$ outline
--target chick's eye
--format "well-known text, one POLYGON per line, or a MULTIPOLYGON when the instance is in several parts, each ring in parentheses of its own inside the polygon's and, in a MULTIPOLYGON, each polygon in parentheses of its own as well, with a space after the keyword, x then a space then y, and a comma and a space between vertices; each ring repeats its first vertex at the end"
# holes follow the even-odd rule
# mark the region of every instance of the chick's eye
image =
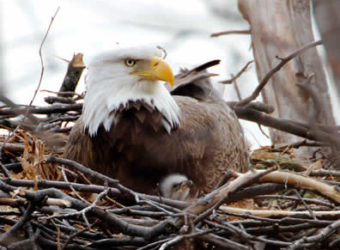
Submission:
POLYGON ((126 59, 125 61, 125 65, 128 67, 132 67, 136 64, 136 60, 130 59, 126 59))

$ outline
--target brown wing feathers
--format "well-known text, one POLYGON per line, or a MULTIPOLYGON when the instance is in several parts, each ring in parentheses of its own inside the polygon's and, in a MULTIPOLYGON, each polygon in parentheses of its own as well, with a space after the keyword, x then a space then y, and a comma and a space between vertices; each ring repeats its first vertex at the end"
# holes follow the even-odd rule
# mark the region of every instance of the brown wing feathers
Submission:
POLYGON ((209 78, 212 76, 216 76, 216 74, 211 73, 207 72, 208 68, 219 64, 220 60, 213 60, 199 66, 191 70, 182 69, 180 73, 175 77, 175 83, 173 88, 171 91, 171 95, 189 96, 198 100, 204 101, 211 100, 216 100, 220 99, 220 98, 216 91, 215 91, 209 78))

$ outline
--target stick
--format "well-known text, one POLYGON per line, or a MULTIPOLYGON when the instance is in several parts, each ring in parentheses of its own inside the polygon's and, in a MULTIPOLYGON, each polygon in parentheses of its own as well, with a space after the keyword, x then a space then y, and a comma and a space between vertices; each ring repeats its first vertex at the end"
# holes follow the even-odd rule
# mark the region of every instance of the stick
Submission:
POLYGON ((300 245, 307 242, 308 243, 313 243, 315 244, 325 239, 331 235, 331 234, 336 232, 340 227, 340 220, 335 221, 335 222, 321 230, 317 235, 315 235, 307 237, 303 237, 300 239, 295 241, 288 249, 296 249, 300 248, 300 245))
MULTIPOLYGON (((83 61, 83 53, 79 53, 74 55, 68 66, 67 72, 64 79, 59 91, 60 92, 74 92, 85 67, 85 65, 83 61)), ((72 97, 74 95, 68 95, 59 93, 58 96, 68 97, 72 97)))
POLYGON ((237 34, 247 34, 247 35, 251 33, 251 32, 250 28, 249 30, 234 30, 219 32, 213 33, 209 36, 212 37, 216 37, 224 35, 237 34))
POLYGON ((340 191, 336 187, 322 182, 315 179, 302 176, 290 172, 276 171, 275 172, 269 173, 265 175, 258 180, 261 182, 271 182, 280 183, 296 187, 310 190, 315 191, 328 198, 340 204, 340 191))
MULTIPOLYGON (((262 217, 266 218, 271 217, 297 217, 312 218, 312 217, 309 211, 299 211, 277 210, 271 210, 263 209, 265 210, 246 209, 234 207, 226 206, 222 205, 219 209, 224 212, 229 213, 238 214, 243 215, 241 214, 246 214, 254 216, 262 217)), ((313 211, 313 214, 318 218, 325 218, 325 217, 334 219, 339 218, 340 218, 340 211, 313 211)))
POLYGON ((112 184, 116 186, 119 180, 113 179, 91 169, 86 167, 81 164, 71 160, 60 158, 58 158, 51 156, 46 160, 46 163, 57 163, 66 165, 78 170, 99 180, 107 183, 112 185, 112 184))
POLYGON ((232 83, 242 75, 247 69, 250 64, 254 62, 254 60, 252 60, 248 62, 247 63, 234 77, 231 78, 231 79, 220 81, 220 83, 226 84, 230 84, 232 83))

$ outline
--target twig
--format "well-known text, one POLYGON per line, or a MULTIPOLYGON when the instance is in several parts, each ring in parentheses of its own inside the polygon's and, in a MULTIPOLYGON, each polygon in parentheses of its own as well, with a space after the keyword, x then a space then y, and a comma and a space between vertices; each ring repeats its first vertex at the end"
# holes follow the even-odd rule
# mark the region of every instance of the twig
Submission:
POLYGON ((49 104, 57 103, 70 104, 74 104, 75 102, 75 100, 74 99, 69 97, 53 96, 48 96, 44 98, 44 101, 49 104))
MULTIPOLYGON (((224 212, 229 213, 233 213, 234 215, 241 214, 246 214, 255 216, 260 217, 284 217, 291 216, 291 217, 295 216, 300 217, 298 216, 308 217, 306 218, 311 217, 309 211, 298 211, 276 210, 259 210, 247 209, 232 207, 222 205, 219 209, 224 212)), ((314 215, 318 218, 340 218, 340 211, 313 211, 314 215)))
POLYGON ((65 214, 58 214, 45 217, 42 217, 42 219, 47 219, 62 218, 75 217, 73 216, 81 215, 86 223, 87 226, 90 231, 91 229, 91 227, 87 219, 86 214, 96 207, 97 203, 108 193, 108 189, 107 189, 98 194, 97 196, 93 203, 79 211, 74 212, 65 214))
POLYGON ((227 170, 220 182, 216 185, 215 189, 216 189, 222 186, 223 185, 233 177, 237 177, 237 176, 234 171, 228 170, 227 170))
MULTIPOLYGON (((105 186, 95 185, 93 184, 91 185, 76 183, 60 181, 38 180, 22 180, 18 179, 0 178, 0 181, 4 181, 3 182, 17 187, 21 186, 22 187, 34 187, 35 185, 39 188, 52 188, 52 187, 65 190, 73 190, 69 187, 71 187, 77 191, 82 192, 98 193, 102 192, 106 187, 105 186)), ((118 195, 118 197, 121 193, 118 189, 114 188, 110 188, 109 190, 109 194, 114 195, 118 195)))
POLYGON ((138 250, 142 250, 151 249, 149 248, 155 249, 154 247, 159 245, 163 243, 168 241, 168 239, 160 239, 162 240, 155 241, 142 247, 136 249, 138 250))
POLYGON ((191 234, 178 235, 170 240, 164 243, 160 246, 159 250, 164 250, 173 245, 179 242, 184 239, 189 238, 193 238, 197 237, 210 233, 214 231, 213 229, 207 229, 209 230, 204 230, 196 232, 190 233, 191 234))
POLYGON ((321 169, 317 170, 313 170, 310 172, 310 176, 327 176, 340 177, 340 171, 336 170, 328 170, 324 169, 321 169))
POLYGON ((294 242, 288 249, 295 249, 300 248, 301 244, 306 243, 312 243, 316 244, 318 242, 322 241, 328 237, 333 233, 340 228, 340 220, 337 220, 330 225, 321 230, 317 235, 315 235, 308 237, 303 237, 300 239, 294 242))
POLYGON ((219 32, 213 33, 209 36, 212 37, 216 37, 224 35, 235 34, 247 34, 247 35, 251 33, 251 32, 250 28, 249 30, 234 30, 219 32))
POLYGON ((116 238, 112 238, 97 240, 95 241, 91 244, 88 246, 92 248, 91 249, 95 248, 96 249, 111 249, 116 246, 142 246, 147 244, 149 242, 144 239, 145 238, 137 237, 122 237, 120 236, 116 238))
POLYGON ((118 180, 114 179, 95 171, 88 168, 79 163, 76 162, 68 159, 59 158, 53 157, 55 156, 50 156, 46 161, 46 163, 57 163, 66 165, 76 169, 81 172, 94 177, 95 178, 99 180, 115 186, 117 186, 118 180))
POLYGON ((250 60, 252 61, 246 62, 248 63, 244 66, 243 67, 237 74, 230 79, 221 81, 219 82, 225 84, 230 84, 232 83, 242 75, 247 69, 250 64, 254 62, 254 60, 250 60))
MULTIPOLYGON (((39 56, 41 64, 41 72, 39 81, 32 98, 28 106, 32 106, 32 105, 39 90, 41 85, 44 73, 44 63, 42 55, 42 49, 44 45, 48 35, 51 27, 55 18, 59 11, 60 7, 59 6, 52 17, 47 30, 40 45, 39 50, 39 56)), ((21 124, 25 122, 27 116, 28 117, 29 116, 29 112, 27 108, 24 113, 24 117, 17 126, 9 135, 7 139, 7 140, 4 141, 0 149, 0 160, 2 157, 2 149, 3 147, 6 143, 17 131, 21 124)))
POLYGON ((60 7, 59 5, 56 10, 54 15, 51 17, 51 21, 50 22, 47 30, 40 45, 39 50, 39 54, 41 65, 41 72, 39 80, 37 87, 34 92, 34 94, 29 104, 29 106, 31 106, 40 88, 42 81, 44 73, 45 68, 44 65, 44 61, 42 55, 42 49, 44 45, 48 35, 51 27, 57 14, 58 14, 60 7))
POLYGON ((34 113, 37 114, 43 114, 60 113, 64 113, 68 111, 78 111, 80 112, 82 108, 82 104, 78 103, 76 104, 56 104, 45 107, 33 107, 35 106, 21 108, 7 109, 1 109, 0 111, 0 115, 15 115, 24 113, 26 111, 30 114, 34 113))
POLYGON ((3 173, 5 176, 5 177, 9 177, 12 175, 10 173, 4 165, 0 162, 0 168, 3 173))
MULTIPOLYGON (((241 92, 238 86, 238 84, 236 80, 235 78, 233 86, 235 90, 237 97, 237 98, 239 102, 242 98, 241 92)), ((231 74, 231 77, 234 78, 234 76, 235 75, 231 74)))
POLYGON ((213 234, 207 234, 199 237, 200 239, 205 241, 210 242, 219 246, 223 249, 240 250, 249 250, 254 248, 252 248, 226 238, 213 234))
POLYGON ((7 231, 3 234, 2 234, 0 238, 0 242, 7 238, 7 237, 11 237, 11 233, 12 234, 22 227, 30 217, 32 213, 34 210, 34 205, 30 202, 24 214, 18 221, 15 225, 14 225, 7 231))
POLYGON ((298 141, 294 143, 282 146, 277 148, 279 150, 281 150, 289 148, 298 148, 303 146, 310 147, 320 147, 324 145, 325 145, 325 144, 318 142, 312 141, 308 141, 304 139, 305 140, 298 141))
POLYGON ((303 199, 300 193, 295 189, 294 190, 298 198, 302 203, 307 210, 310 214, 311 217, 315 220, 317 220, 317 218, 312 210, 308 205, 303 199))
MULTIPOLYGON (((77 197, 85 203, 91 204, 89 202, 82 197, 81 196, 73 187, 72 185, 69 185, 69 187, 75 195, 77 197)), ((62 167, 61 169, 62 175, 66 183, 70 183, 65 172, 65 168, 62 167)), ((102 193, 104 191, 103 189, 102 193)))
MULTIPOLYGON (((52 26, 53 22, 59 11, 60 7, 58 7, 51 19, 42 41, 41 42, 39 49, 39 55, 41 66, 41 71, 39 80, 38 85, 35 90, 32 98, 28 106, 31 106, 40 88, 41 84, 44 74, 45 69, 43 57, 42 59, 42 49, 44 45, 49 32, 52 26)), ((9 138, 11 138, 16 132, 20 125, 20 123, 15 129, 8 137, 9 138)), ((24 122, 28 114, 28 111, 26 111, 24 117, 21 122, 24 122)), ((0 149, 0 160, 1 158, 1 154, 3 145, 7 142, 5 141, 0 149)))
POLYGON ((254 102, 256 101, 252 102, 246 105, 245 108, 250 109, 256 110, 268 114, 272 113, 274 111, 274 107, 270 105, 260 102, 254 102))
MULTIPOLYGON (((146 201, 143 202, 151 206, 164 213, 170 216, 174 216, 174 212, 170 211, 155 203, 156 202, 146 200, 146 201)), ((173 208, 171 208, 171 210, 176 210, 173 208)), ((180 211, 175 211, 178 212, 180 211)))
POLYGON ((61 249, 61 250, 65 250, 67 246, 70 242, 70 241, 79 235, 86 231, 86 228, 83 229, 72 234, 68 238, 61 249))
MULTIPOLYGON (((256 198, 260 198, 265 199, 269 198, 276 199, 280 199, 295 200, 300 200, 299 198, 291 196, 283 195, 260 195, 255 197, 256 198)), ((332 208, 336 207, 332 204, 328 202, 321 200, 317 199, 301 198, 306 202, 322 205, 332 208)))
POLYGON ((290 244, 291 243, 275 240, 266 239, 264 236, 260 237, 249 234, 246 230, 242 230, 235 226, 230 223, 226 222, 225 221, 223 225, 213 223, 207 220, 204 222, 211 226, 223 229, 228 231, 231 232, 237 236, 241 236, 243 240, 244 239, 250 241, 248 240, 252 240, 262 242, 272 245, 283 246, 289 246, 290 244))
MULTIPOLYGON (((48 35, 51 27, 56 16, 60 8, 59 6, 52 17, 47 30, 40 45, 39 50, 39 54, 41 65, 41 72, 39 81, 36 89, 35 90, 34 94, 29 104, 29 106, 31 106, 40 88, 42 81, 44 73, 44 62, 42 56, 42 49, 48 35)), ((9 135, 7 139, 7 140, 4 141, 0 149, 0 161, 2 158, 2 149, 3 147, 6 143, 16 132, 20 125, 20 122, 19 124, 9 135)), ((21 123, 23 123, 28 115, 28 111, 26 111, 22 120, 21 123)))
POLYGON ((62 96, 67 95, 65 96, 75 97, 75 99, 83 99, 84 96, 81 94, 75 93, 77 92, 69 91, 61 91, 63 92, 57 91, 53 91, 44 89, 39 92, 44 92, 59 95, 57 96, 62 96))

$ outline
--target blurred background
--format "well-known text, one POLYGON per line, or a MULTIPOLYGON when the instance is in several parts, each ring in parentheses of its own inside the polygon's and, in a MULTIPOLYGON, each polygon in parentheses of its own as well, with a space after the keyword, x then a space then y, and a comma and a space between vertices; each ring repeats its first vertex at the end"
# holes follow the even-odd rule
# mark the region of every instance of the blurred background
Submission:
MULTIPOLYGON (((228 30, 245 30, 249 28, 247 23, 242 19, 237 7, 237 0, 173 0, 169 1, 149 0, 126 0, 122 1, 100 0, 95 1, 87 0, 58 1, 54 0, 0 0, 0 91, 16 103, 21 104, 28 104, 31 100, 40 78, 41 70, 41 65, 38 51, 49 24, 58 7, 59 11, 53 23, 42 51, 45 68, 44 76, 40 90, 46 90, 59 91, 68 64, 61 59, 71 60, 73 54, 80 52, 84 54, 85 64, 93 55, 106 50, 110 50, 115 43, 152 44, 163 46, 168 53, 167 60, 176 73, 182 67, 192 67, 212 59, 222 59, 221 64, 210 70, 220 75, 212 79, 216 86, 224 93, 224 97, 228 100, 237 100, 235 90, 232 85, 225 86, 217 82, 230 78, 232 74, 236 74, 248 61, 252 60, 252 56, 250 35, 230 35, 211 38, 211 33, 228 30)), ((258 126, 254 123, 242 122, 250 145, 254 147, 269 144, 269 140, 258 130, 258 126)), ((247 96, 258 83, 253 64, 247 72, 242 75, 238 82, 242 97, 247 96)), ((39 91, 34 104, 43 105, 43 98, 47 94, 39 91)), ((77 92, 81 92, 85 89, 83 79, 78 86, 77 92)))

